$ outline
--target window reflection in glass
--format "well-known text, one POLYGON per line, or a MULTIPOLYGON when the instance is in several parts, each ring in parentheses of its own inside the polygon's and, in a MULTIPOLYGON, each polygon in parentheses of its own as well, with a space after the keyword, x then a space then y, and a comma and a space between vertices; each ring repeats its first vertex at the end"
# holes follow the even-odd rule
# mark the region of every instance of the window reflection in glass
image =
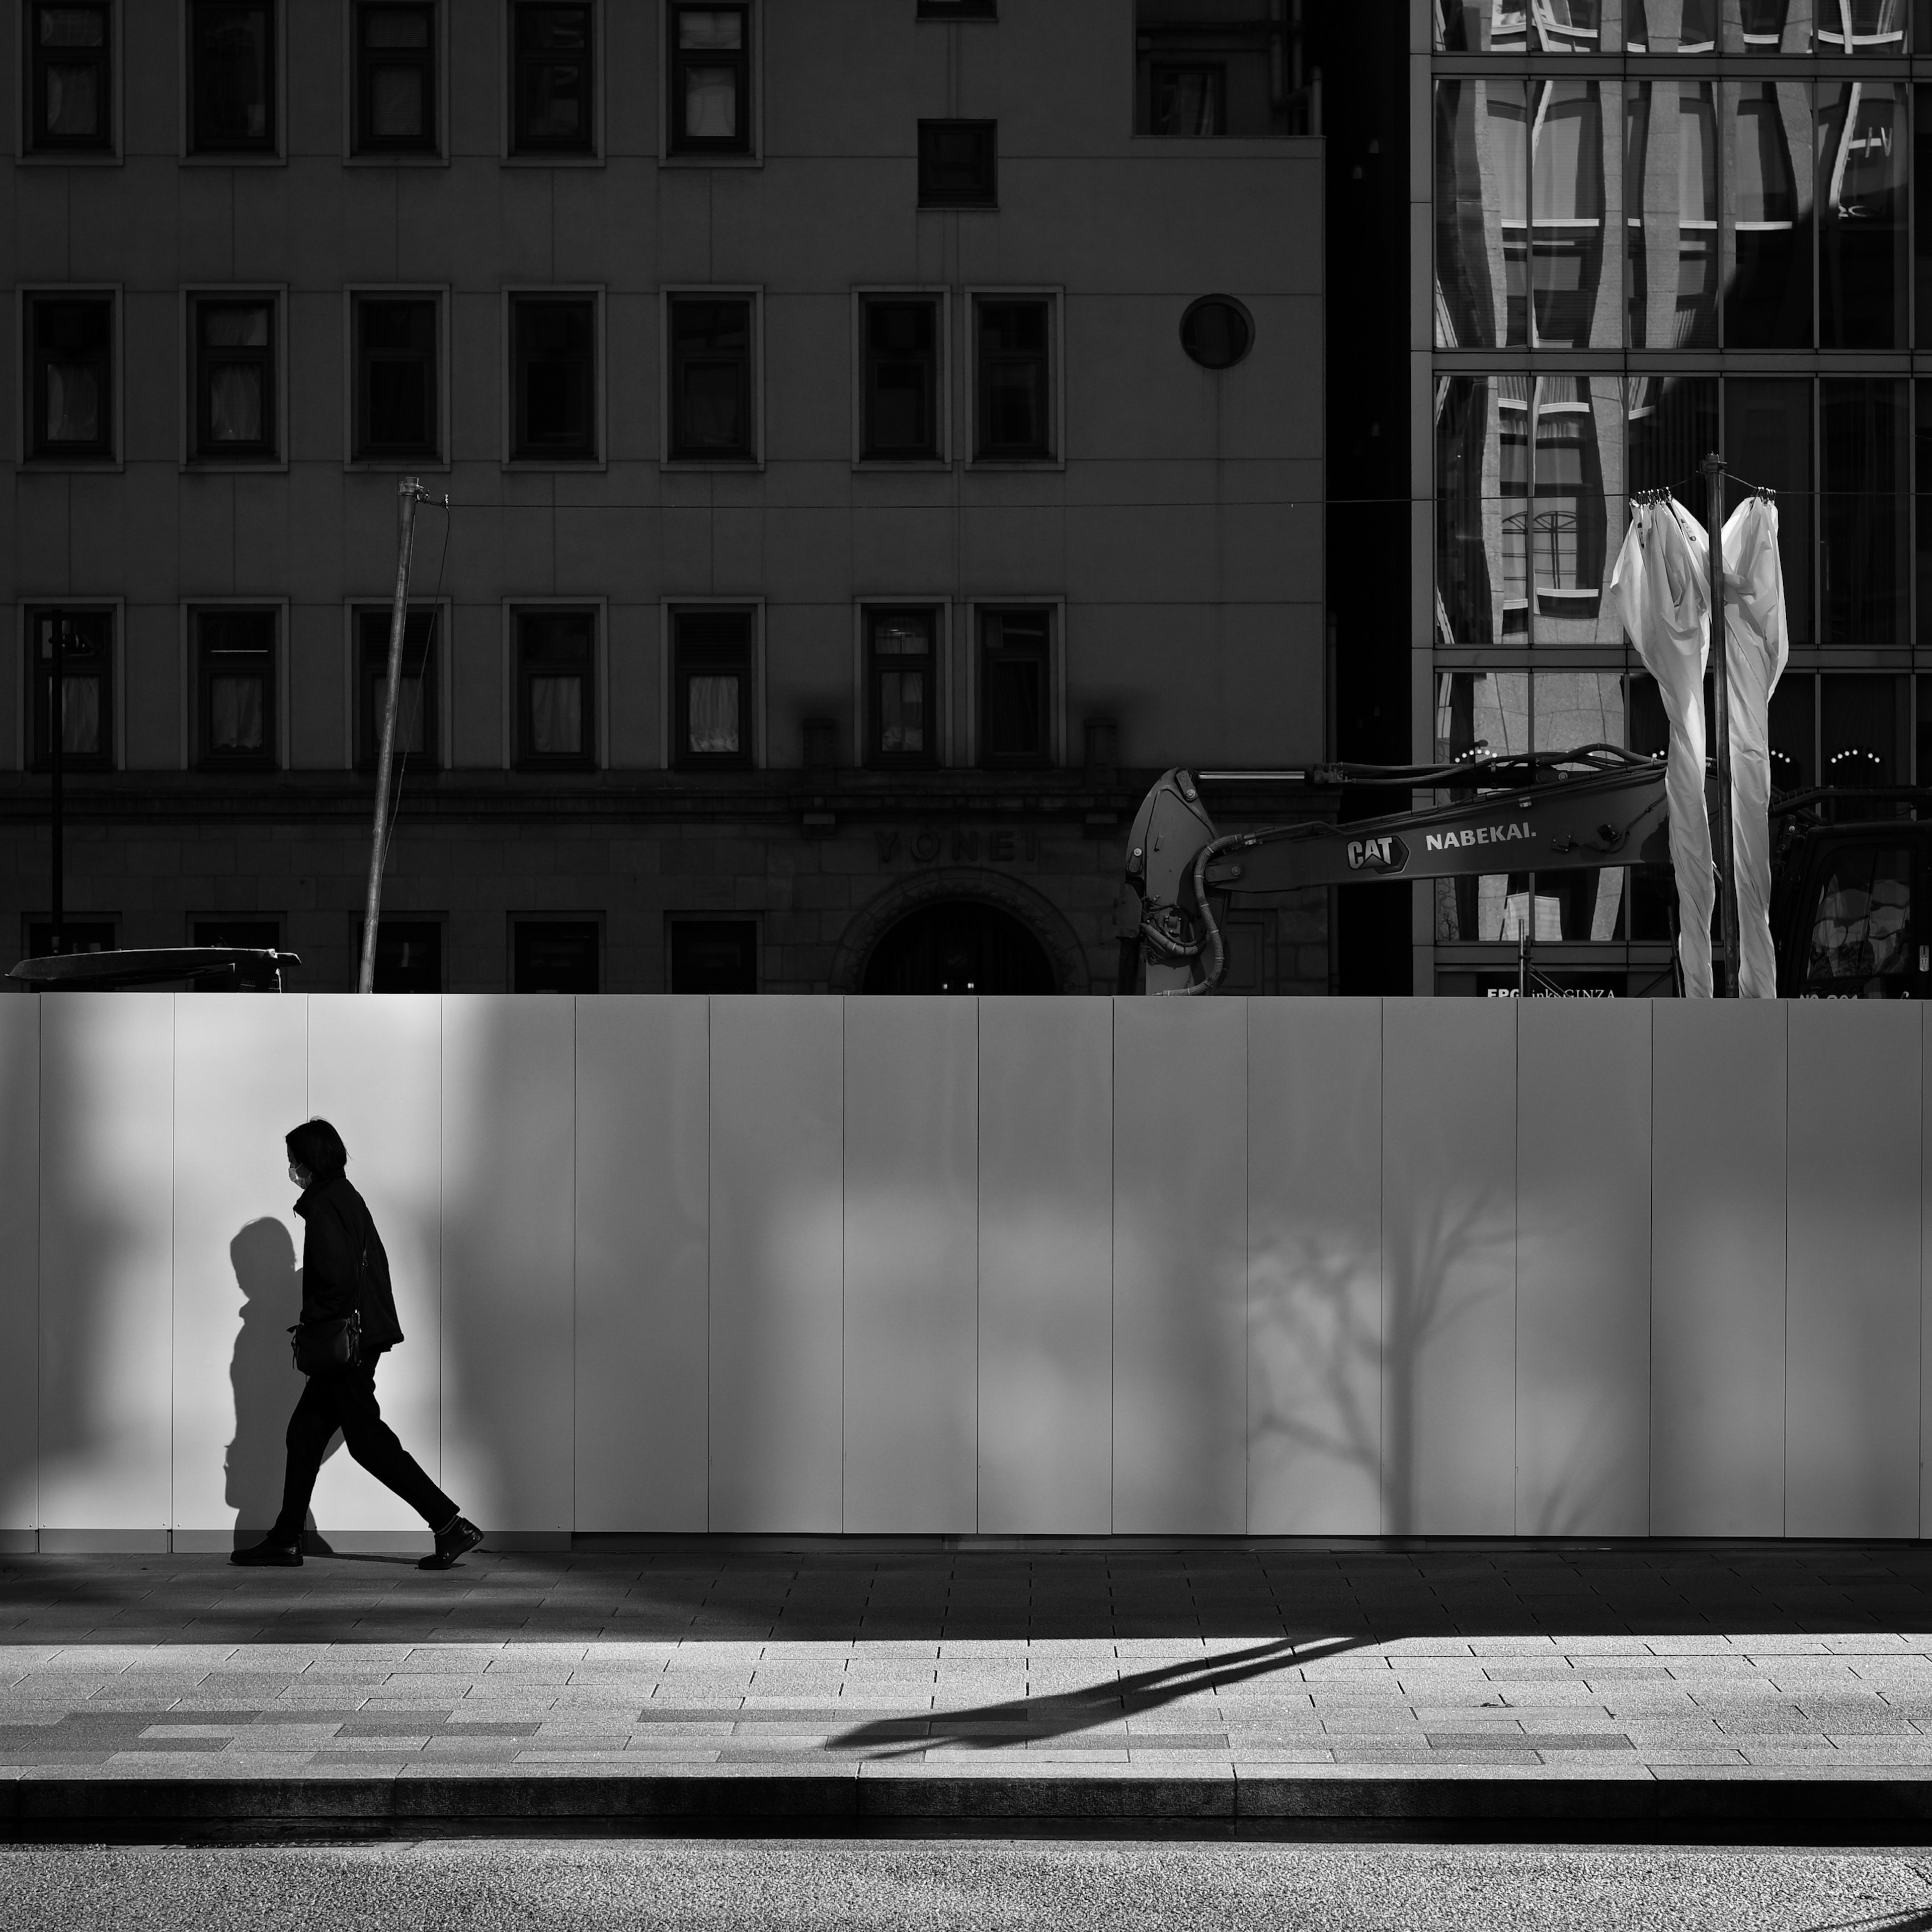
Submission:
POLYGON ((1436 0, 1436 44, 1445 51, 1554 53, 1569 52, 1592 53, 1606 50, 1607 44, 1603 30, 1606 0, 1436 0))
POLYGON ((1906 498, 1906 386, 1902 381, 1826 379, 1820 383, 1820 642, 1870 648, 1906 643, 1906 554, 1903 522, 1906 498))
MULTIPOLYGON (((1816 42, 1819 52, 1895 56, 1907 52, 1906 0, 1817 0, 1816 42)), ((1795 14, 1810 10, 1795 0, 1790 10, 1795 14)))
POLYGON ((1812 224, 1811 111, 1808 88, 1802 83, 1754 80, 1725 84, 1726 164, 1729 170, 1730 227, 1726 251, 1724 323, 1725 346, 1733 347, 1808 347, 1811 343, 1810 229, 1812 224))
POLYGON ((1906 90, 1904 86, 1868 81, 1821 85, 1818 90, 1816 126, 1820 341, 1824 348, 1881 349, 1905 347, 1907 226, 1906 90))
POLYGON ((1520 81, 1482 79, 1437 82, 1436 163, 1436 342, 1442 348, 1527 346, 1528 327, 1528 269, 1527 91, 1520 81))
POLYGON ((1621 503, 1621 387, 1610 378, 1501 376, 1438 378, 1436 390, 1438 633, 1443 644, 1618 642, 1616 624, 1604 610, 1602 586, 1619 529, 1611 529, 1610 502, 1621 503))
POLYGON ((1624 29, 1627 48, 1630 52, 1663 54, 1712 51, 1715 47, 1719 0, 1624 0, 1624 29))
POLYGON ((1715 377, 1631 377, 1626 381, 1626 487, 1630 492, 1675 486, 1681 489, 1695 476, 1704 454, 1718 446, 1718 384, 1715 377))
MULTIPOLYGON (((1622 745, 1624 742, 1626 702, 1622 674, 1609 670, 1537 672, 1532 676, 1532 735, 1538 752, 1574 749, 1594 744, 1622 745)), ((1532 938, 1605 942, 1622 938, 1627 881, 1625 868, 1606 868, 1538 874, 1534 881, 1535 910, 1538 923, 1532 938)))
MULTIPOLYGON (((1530 749, 1529 678, 1527 673, 1502 671, 1455 671, 1439 673, 1436 680, 1435 756, 1439 763, 1526 753, 1530 749)), ((1502 938, 1510 885, 1510 875, 1499 874, 1436 880, 1436 938, 1439 941, 1496 941, 1502 938)), ((1435 802, 1448 804, 1462 794, 1448 790, 1435 794, 1435 802)))
POLYGON ((1912 854, 1909 845, 1849 844, 1834 854, 1817 904, 1807 952, 1804 991, 1813 995, 1888 996, 1887 981, 1903 982, 1908 964, 1908 940, 1912 916, 1912 854))
POLYGON ((1817 784, 1816 743, 1816 676, 1786 670, 1772 696, 1769 710, 1769 757, 1771 782, 1774 793, 1784 794, 1810 788, 1817 784))
POLYGON ((1910 680, 1899 676, 1830 674, 1820 679, 1822 784, 1830 788, 1861 788, 1901 784, 1909 765, 1910 747, 1906 734, 1910 698, 1910 680))
POLYGON ((1715 347, 1718 339, 1718 203, 1715 88, 1710 82, 1634 82, 1628 90, 1625 134, 1625 230, 1629 342, 1633 347, 1715 347))
POLYGON ((1724 384, 1724 450, 1733 476, 1747 484, 1766 486, 1777 491, 1780 560, 1786 592, 1787 628, 1792 645, 1814 641, 1812 606, 1812 386, 1808 380, 1729 377, 1724 384))
POLYGON ((1802 53, 1810 52, 1814 12, 1837 15, 1843 0, 1733 0, 1724 8, 1721 41, 1723 52, 1754 54, 1802 53))
POLYGON ((1526 377, 1438 377, 1436 385, 1437 554, 1437 626, 1439 642, 1445 645, 1528 641, 1528 421, 1532 380, 1526 377))
POLYGON ((1601 87, 1595 81, 1533 82, 1532 212, 1533 221, 1532 275, 1535 340, 1540 345, 1578 347, 1616 344, 1614 277, 1606 285, 1603 270, 1610 196, 1619 188, 1613 146, 1607 148, 1601 87))

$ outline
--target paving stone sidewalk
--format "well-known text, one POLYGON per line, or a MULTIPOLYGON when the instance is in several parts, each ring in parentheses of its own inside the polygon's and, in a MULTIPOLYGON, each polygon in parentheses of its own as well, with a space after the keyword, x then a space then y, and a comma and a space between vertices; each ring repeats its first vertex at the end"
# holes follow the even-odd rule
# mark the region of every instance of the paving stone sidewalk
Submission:
POLYGON ((1916 1544, 1348 1546, 1300 1544, 987 1550, 822 1544, 784 1550, 670 1544, 639 1553, 479 1554, 442 1575, 380 1556, 313 1558, 299 1571, 242 1571, 206 1555, 0 1558, 0 1779, 181 1780, 791 1774, 838 1769, 879 1777, 1204 1778, 1922 1780, 1932 1766, 1932 1550, 1916 1544))

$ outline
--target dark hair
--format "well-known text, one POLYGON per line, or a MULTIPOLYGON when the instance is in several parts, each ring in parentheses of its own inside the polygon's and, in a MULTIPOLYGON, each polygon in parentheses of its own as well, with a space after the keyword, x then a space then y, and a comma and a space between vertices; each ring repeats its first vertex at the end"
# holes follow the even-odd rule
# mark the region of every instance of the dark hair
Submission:
POLYGON ((317 1180, 329 1180, 341 1174, 349 1156, 337 1130, 326 1120, 314 1118, 292 1129, 284 1138, 291 1162, 307 1169, 317 1180))

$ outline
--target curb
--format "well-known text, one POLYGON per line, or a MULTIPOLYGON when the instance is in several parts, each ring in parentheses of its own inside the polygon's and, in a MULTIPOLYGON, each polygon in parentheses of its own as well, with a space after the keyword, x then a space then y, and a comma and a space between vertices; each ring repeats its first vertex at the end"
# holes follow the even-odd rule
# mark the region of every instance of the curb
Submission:
POLYGON ((0 1842, 133 1836, 232 1838, 651 1834, 681 1830, 758 1834, 940 1835, 967 1832, 1174 1835, 1429 1837, 1762 1837, 1798 1842, 1932 1842, 1932 1781, 1916 1778, 1746 1779, 1275 1778, 862 1778, 856 1775, 496 1775, 214 1779, 28 1777, 0 1785, 0 1842))

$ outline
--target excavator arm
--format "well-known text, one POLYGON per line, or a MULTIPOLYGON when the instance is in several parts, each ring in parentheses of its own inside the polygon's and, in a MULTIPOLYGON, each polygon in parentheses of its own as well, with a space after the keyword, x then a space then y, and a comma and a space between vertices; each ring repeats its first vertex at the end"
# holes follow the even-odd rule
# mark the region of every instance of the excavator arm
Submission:
POLYGON ((1382 818, 1340 824, 1317 818, 1221 836, 1201 800, 1201 785, 1218 776, 1171 770, 1155 784, 1138 810, 1130 836, 1126 880, 1120 902, 1121 937, 1138 940, 1150 994, 1210 994, 1224 976, 1226 962, 1214 902, 1218 896, 1250 896, 1334 884, 1581 868, 1668 860, 1664 761, 1598 744, 1568 752, 1425 767, 1324 766, 1300 773, 1267 774, 1321 787, 1364 784, 1430 789, 1457 794, 1447 802, 1382 818))

